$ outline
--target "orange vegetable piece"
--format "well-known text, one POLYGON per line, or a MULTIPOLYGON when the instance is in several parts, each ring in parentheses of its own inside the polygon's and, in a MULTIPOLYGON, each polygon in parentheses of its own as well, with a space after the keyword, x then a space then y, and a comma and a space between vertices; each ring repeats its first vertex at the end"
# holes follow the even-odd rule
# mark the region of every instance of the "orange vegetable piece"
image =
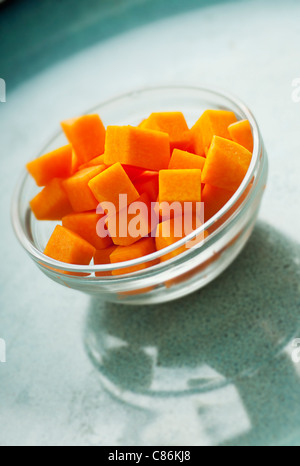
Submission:
POLYGON ((242 182, 248 170, 251 161, 252 155, 249 151, 240 145, 232 141, 216 136, 214 136, 211 145, 202 174, 202 183, 230 191, 236 191, 242 182))
POLYGON ((151 202, 147 194, 143 193, 136 201, 126 208, 121 210, 115 215, 107 218, 107 227, 114 244, 120 246, 130 246, 146 236, 156 227, 156 223, 152 228, 151 219, 151 202))
POLYGON ((142 120, 137 126, 137 127, 142 129, 146 125, 147 119, 146 118, 142 120))
POLYGON ((186 201, 182 202, 178 201, 171 202, 157 202, 155 205, 154 210, 156 214, 159 218, 161 222, 176 217, 184 215, 194 215, 201 216, 203 211, 203 203, 198 201, 193 202, 191 201, 186 201))
MULTIPOLYGON (((107 265, 111 263, 110 260, 110 255, 116 250, 117 246, 111 246, 105 249, 97 250, 94 257, 94 264, 97 265, 107 265)), ((110 272, 96 272, 96 277, 112 276, 111 275, 113 274, 110 272)))
POLYGON ((92 192, 99 203, 110 202, 114 205, 117 211, 120 209, 119 202, 119 195, 127 195, 127 206, 139 198, 139 194, 120 163, 116 163, 89 181, 89 186, 92 192))
POLYGON ((101 154, 103 155, 94 158, 88 162, 83 164, 79 167, 80 169, 81 170, 85 168, 93 167, 96 166, 105 165, 104 162, 104 154, 101 154))
POLYGON ((105 238, 99 236, 97 232, 97 225, 102 216, 92 212, 86 212, 82 213, 78 213, 72 214, 65 216, 62 220, 62 225, 80 236, 88 242, 98 250, 104 249, 112 245, 112 241, 110 237, 108 232, 105 238))
POLYGON ((35 198, 31 200, 30 205, 33 213, 38 220, 53 221, 57 221, 62 219, 62 217, 73 211, 66 193, 62 186, 62 180, 58 179, 53 179, 35 198))
POLYGON ((204 148, 204 145, 202 135, 199 129, 194 127, 191 130, 192 137, 192 141, 193 141, 191 145, 187 150, 199 156, 204 157, 206 156, 206 152, 204 148))
POLYGON ((152 202, 156 202, 158 197, 159 191, 159 176, 158 172, 150 171, 145 171, 140 177, 133 181, 136 188, 140 194, 146 193, 149 197, 152 202))
MULTIPOLYGON (((182 230, 182 218, 177 217, 176 222, 180 221, 180 227, 178 231, 177 229, 175 219, 169 219, 164 221, 158 225, 155 238, 156 246, 157 251, 165 249, 165 248, 174 244, 184 237, 182 230)), ((185 251, 186 251, 185 245, 176 250, 161 257, 159 261, 163 262, 175 257, 185 251)))
POLYGON ((146 130, 129 126, 109 126, 107 129, 104 159, 105 165, 112 165, 117 162, 128 165, 156 171, 167 168, 170 160, 170 144, 168 135, 162 132, 146 130))
POLYGON ((72 172, 72 147, 68 145, 47 154, 27 164, 27 170, 32 176, 35 180, 38 186, 46 186, 49 182, 55 178, 66 178, 70 176, 72 172))
POLYGON ((205 158, 188 152, 176 149, 173 152, 169 166, 169 169, 198 169, 203 170, 204 165, 206 160, 205 158))
POLYGON ((141 176, 145 171, 144 169, 128 165, 122 165, 123 168, 130 179, 133 182, 141 176))
POLYGON ((177 170, 161 170, 159 174, 159 202, 167 202, 171 203, 176 201, 183 202, 201 202, 201 170, 197 169, 189 169, 183 170, 179 169, 177 170))
MULTIPOLYGON (((118 246, 114 252, 110 255, 110 259, 112 264, 119 263, 139 258, 144 257, 153 253, 156 252, 155 246, 155 242, 153 238, 145 238, 129 246, 118 246)), ((130 267, 123 269, 113 271, 111 275, 122 275, 142 270, 155 265, 158 261, 152 261, 150 262, 146 262, 139 265, 130 267)))
POLYGON ((199 155, 207 154, 209 148, 212 141, 213 136, 219 136, 223 138, 230 139, 230 135, 227 127, 237 121, 236 115, 232 111, 219 110, 206 110, 200 118, 195 124, 191 130, 193 135, 196 153, 199 155))
POLYGON ((70 176, 76 173, 80 168, 80 164, 76 154, 73 148, 72 153, 72 167, 71 172, 69 176, 70 176))
POLYGON ((95 253, 95 248, 79 236, 67 229, 59 225, 55 229, 48 243, 44 252, 45 255, 58 261, 70 264, 85 265, 89 265, 95 253))
POLYGON ((181 112, 160 112, 156 113, 152 113, 147 120, 145 120, 141 125, 142 129, 146 129, 160 131, 168 134, 170 138, 170 148, 172 153, 175 148, 186 150, 190 146, 192 137, 184 116, 181 112))
POLYGON ((87 115, 67 120, 61 123, 62 128, 68 140, 73 147, 80 163, 81 164, 88 162, 92 159, 103 154, 105 142, 105 129, 99 115, 87 115))
POLYGON ((96 210, 98 203, 96 199, 93 195, 88 185, 88 182, 97 175, 103 171, 107 167, 103 166, 93 167, 87 168, 79 171, 74 175, 63 182, 63 186, 66 191, 74 212, 82 212, 92 210, 96 210))
MULTIPOLYGON (((185 237, 198 228, 202 225, 199 218, 196 216, 194 214, 191 222, 187 221, 185 217, 178 217, 170 219, 164 221, 158 225, 155 237, 156 247, 157 250, 162 250, 176 243, 185 237)), ((193 244, 189 243, 184 245, 169 253, 161 257, 161 263, 175 257, 180 254, 186 251, 193 244)), ((203 240, 203 235, 199 235, 202 236, 193 240, 196 242, 203 240)))
POLYGON ((251 126, 248 120, 241 120, 229 126, 228 129, 231 139, 244 147, 252 153, 253 153, 253 145, 254 147, 253 137, 252 133, 251 126))
POLYGON ((204 204, 204 218, 206 222, 222 209, 233 196, 234 192, 229 191, 211 186, 206 184, 202 192, 202 201, 204 204))

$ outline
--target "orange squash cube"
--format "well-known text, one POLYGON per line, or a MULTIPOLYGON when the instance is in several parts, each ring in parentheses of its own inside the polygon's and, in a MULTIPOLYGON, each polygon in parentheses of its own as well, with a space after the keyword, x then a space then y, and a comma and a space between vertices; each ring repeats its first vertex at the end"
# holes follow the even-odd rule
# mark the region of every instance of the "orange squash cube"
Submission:
POLYGON ((129 126, 109 126, 107 129, 104 158, 105 165, 112 165, 118 162, 122 164, 157 171, 167 168, 170 160, 170 143, 168 135, 162 132, 146 130, 129 126))
POLYGON ((105 165, 104 162, 104 154, 101 154, 103 155, 94 158, 88 162, 81 165, 79 168, 81 170, 83 169, 92 167, 97 166, 105 165))
POLYGON ((254 144, 251 126, 248 120, 244 120, 234 123, 228 127, 228 129, 231 139, 244 147, 250 152, 253 153, 253 148, 254 144))
POLYGON ((204 165, 206 160, 205 157, 200 156, 184 151, 176 149, 173 152, 169 166, 169 169, 198 169, 203 170, 204 165))
POLYGON ((108 168, 104 171, 90 180, 88 185, 96 199, 97 199, 99 203, 108 202, 112 203, 115 207, 117 211, 120 210, 119 201, 119 195, 127 195, 127 206, 139 198, 139 194, 120 163, 116 163, 108 168))
MULTIPOLYGON (((194 231, 202 225, 200 219, 195 215, 193 215, 189 222, 185 216, 169 219, 162 222, 158 225, 155 237, 156 247, 157 250, 162 250, 176 243, 194 231)), ((189 241, 188 243, 161 257, 161 263, 175 257, 180 254, 188 250, 192 245, 189 241)), ((201 241, 206 236, 200 235, 202 236, 195 239, 197 243, 201 241)))
POLYGON ((171 203, 176 201, 181 202, 201 202, 201 170, 197 169, 188 169, 184 170, 161 170, 159 174, 159 202, 167 202, 171 203))
POLYGON ((44 252, 45 255, 58 261, 70 264, 83 265, 89 265, 95 253, 95 248, 79 236, 67 229, 59 225, 55 229, 48 243, 44 252))
POLYGON ((252 155, 249 151, 240 145, 232 141, 214 135, 202 174, 202 182, 212 186, 234 192, 239 188, 248 170, 251 161, 252 155))
POLYGON ((97 210, 98 202, 92 193, 88 185, 89 181, 104 170, 107 168, 102 165, 100 166, 87 168, 79 171, 74 175, 63 182, 63 186, 66 191, 74 212, 81 212, 93 210, 97 210))
POLYGON ((163 132, 168 134, 170 139, 170 148, 172 153, 175 148, 185 150, 191 145, 192 135, 190 132, 184 116, 181 112, 159 112, 155 113, 152 113, 147 120, 144 121, 141 126, 143 129, 147 129, 152 130, 163 132))
POLYGON ((144 193, 134 202, 114 215, 107 218, 107 227, 114 244, 118 246, 130 246, 146 236, 152 231, 151 212, 151 202, 147 194, 144 193))
POLYGON ((234 192, 229 191, 211 186, 206 184, 202 192, 202 201, 204 204, 204 217, 205 223, 224 207, 234 194, 234 192))
MULTIPOLYGON (((136 259, 141 258, 156 252, 155 243, 154 238, 145 238, 129 246, 118 246, 114 252, 110 255, 110 259, 112 264, 119 263, 136 259)), ((112 274, 115 275, 122 275, 142 270, 155 265, 157 261, 149 261, 136 266, 129 267, 122 269, 113 271, 112 274)))
POLYGON ((73 147, 79 160, 79 164, 83 164, 98 156, 102 155, 104 153, 105 137, 105 129, 99 115, 85 115, 80 117, 67 120, 61 123, 62 128, 68 140, 73 147))
POLYGON ((72 208, 69 201, 68 197, 62 185, 62 180, 58 179, 53 179, 41 192, 30 201, 30 206, 35 216, 38 220, 51 221, 57 221, 61 220, 64 216, 72 212, 72 208))
POLYGON ((69 177, 72 173, 73 155, 72 147, 68 145, 47 154, 27 164, 27 170, 35 180, 38 186, 45 186, 51 181, 55 178, 65 178, 69 177))
POLYGON ((140 177, 133 181, 136 188, 140 194, 146 193, 149 197, 152 202, 156 202, 158 197, 159 189, 159 176, 158 172, 150 171, 145 171, 140 177))
MULTIPOLYGON (((97 250, 94 257, 94 264, 97 265, 107 265, 111 263, 110 258, 111 255, 116 249, 118 247, 113 245, 105 249, 97 250)), ((96 272, 96 277, 101 277, 110 276, 113 274, 110 272, 96 272)))
POLYGON ((72 231, 80 236, 88 242, 98 250, 104 249, 112 245, 112 241, 107 230, 107 237, 102 237, 98 235, 97 230, 97 225, 99 221, 103 216, 97 214, 92 212, 85 212, 83 213, 78 213, 72 214, 65 216, 62 220, 62 225, 66 228, 72 231))
POLYGON ((206 110, 200 118, 195 124, 191 130, 192 132, 195 145, 197 152, 195 152, 199 155, 207 154, 209 148, 212 141, 213 136, 219 136, 223 138, 230 139, 230 135, 227 127, 237 121, 236 115, 232 111, 219 110, 206 110))

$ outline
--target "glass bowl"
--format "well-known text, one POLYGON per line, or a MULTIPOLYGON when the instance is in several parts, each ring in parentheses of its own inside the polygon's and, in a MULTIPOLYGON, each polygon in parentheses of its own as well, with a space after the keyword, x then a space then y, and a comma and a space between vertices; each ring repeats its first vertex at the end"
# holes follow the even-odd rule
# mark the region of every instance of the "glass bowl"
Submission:
MULTIPOLYGON (((254 140, 254 150, 251 164, 243 183, 231 199, 218 213, 199 229, 180 241, 164 250, 140 259, 118 264, 98 266, 80 266, 61 263, 46 256, 43 253, 56 222, 40 222, 35 219, 29 207, 29 202, 38 191, 33 180, 25 171, 16 189, 12 204, 12 220, 15 232, 20 242, 43 273, 60 284, 101 298, 105 301, 130 304, 152 304, 166 302, 185 296, 203 287, 220 275, 234 260, 247 242, 253 230, 267 180, 268 162, 261 135, 255 119, 247 107, 237 99, 222 92, 213 89, 188 87, 161 87, 135 91, 99 105, 86 113, 99 113, 105 125, 137 125, 152 112, 167 111, 183 111, 189 125, 193 124, 206 109, 225 109, 234 111, 239 119, 248 119, 252 128, 254 140), (96 273, 117 270, 158 259, 167 253, 178 249, 208 229, 210 234, 205 240, 173 258, 138 272, 120 276, 96 277, 96 273)), ((61 131, 43 149, 40 155, 67 143, 61 131)))

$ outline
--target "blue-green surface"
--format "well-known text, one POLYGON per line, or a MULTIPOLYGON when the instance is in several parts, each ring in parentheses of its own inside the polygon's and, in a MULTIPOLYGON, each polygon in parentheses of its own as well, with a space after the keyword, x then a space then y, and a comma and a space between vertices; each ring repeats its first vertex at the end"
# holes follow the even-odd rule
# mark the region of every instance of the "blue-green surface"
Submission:
POLYGON ((88 46, 160 19, 204 6, 222 3, 224 0, 188 0, 184 1, 172 0, 165 1, 157 0, 89 0, 81 1, 65 0, 61 2, 50 0, 44 0, 40 3, 33 0, 22 1, 18 0, 12 5, 5 4, 1 16, 1 33, 0 50, 2 74, 9 82, 12 87, 54 63, 78 52, 88 46))
POLYGON ((300 3, 292 0, 270 2, 266 0, 222 1, 171 0, 101 1, 15 1, 2 5, 0 9, 0 78, 6 78, 8 91, 6 104, 0 103, 0 209, 1 213, 0 334, 7 344, 7 363, 0 363, 0 445, 190 445, 300 445, 300 363, 293 362, 291 342, 300 335, 299 322, 300 300, 299 206, 300 142, 300 102, 292 98, 292 82, 299 77, 300 3), (52 283, 40 273, 18 244, 10 227, 9 208, 12 191, 24 164, 35 155, 56 130, 61 119, 78 114, 106 99, 132 89, 156 84, 185 84, 223 87, 246 101, 258 118, 270 159, 270 177, 258 225, 247 247, 232 267, 215 282, 193 296, 161 307, 135 309, 102 304, 52 283), (101 366, 114 384, 114 392, 134 405, 114 399, 101 387, 99 374, 88 358, 83 344, 92 339, 105 351, 101 366), (180 388, 181 376, 189 380, 191 395, 174 398, 133 395, 134 392, 155 392, 155 383, 162 374, 166 386, 180 388))

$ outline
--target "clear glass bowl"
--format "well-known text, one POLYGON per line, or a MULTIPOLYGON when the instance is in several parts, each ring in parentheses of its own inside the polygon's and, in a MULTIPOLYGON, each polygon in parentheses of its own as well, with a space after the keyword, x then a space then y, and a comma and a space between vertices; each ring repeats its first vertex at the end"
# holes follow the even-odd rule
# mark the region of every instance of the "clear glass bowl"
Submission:
MULTIPOLYGON (((249 119, 253 131, 254 141, 254 153, 248 173, 239 189, 228 203, 217 214, 198 230, 169 248, 144 258, 120 264, 100 266, 81 266, 66 264, 53 260, 42 253, 54 228, 54 222, 40 222, 35 219, 29 207, 29 201, 39 191, 33 180, 25 171, 16 189, 12 204, 12 222, 19 241, 39 267, 47 276, 60 284, 92 295, 96 295, 109 302, 136 304, 152 304, 166 302, 185 296, 205 286, 223 272, 234 260, 245 245, 253 230, 267 180, 268 162, 261 135, 255 119, 247 107, 237 99, 219 91, 204 88, 170 87, 163 87, 136 91, 101 104, 87 113, 99 113, 105 125, 136 125, 154 111, 182 111, 191 126, 206 109, 226 109, 234 111, 239 119, 249 119), (137 272, 120 276, 96 277, 95 273, 117 270, 158 259, 166 253, 176 250, 205 230, 209 230, 210 234, 206 240, 170 260, 137 272)), ((65 144, 64 135, 60 131, 42 151, 40 155, 65 144)))

